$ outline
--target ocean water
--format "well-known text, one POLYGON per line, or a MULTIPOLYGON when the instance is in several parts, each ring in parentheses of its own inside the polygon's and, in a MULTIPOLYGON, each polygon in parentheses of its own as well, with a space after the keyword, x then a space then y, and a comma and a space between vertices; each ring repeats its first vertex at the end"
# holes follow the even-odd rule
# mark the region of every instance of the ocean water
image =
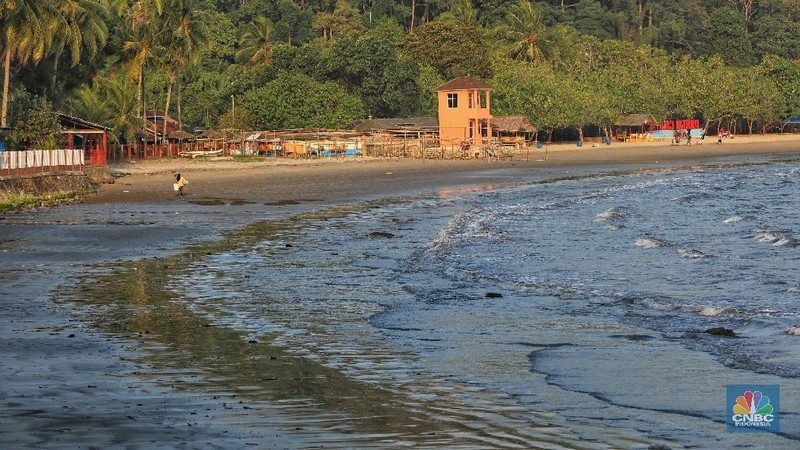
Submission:
MULTIPOLYGON (((499 187, 478 186, 389 201, 301 222, 254 246, 211 256, 172 281, 182 303, 214 324, 245 332, 249 338, 272 343, 342 374, 350 380, 391 394, 393 403, 433 422, 459 425, 427 442, 429 447, 615 448, 800 448, 800 195, 800 163, 779 162, 588 176, 499 187), (781 390, 781 434, 727 432, 724 421, 729 412, 725 387, 730 384, 778 384, 781 390), (714 336, 704 331, 716 327, 732 329, 737 337, 714 336)), ((372 434, 376 446, 402 445, 404 437, 372 434)))

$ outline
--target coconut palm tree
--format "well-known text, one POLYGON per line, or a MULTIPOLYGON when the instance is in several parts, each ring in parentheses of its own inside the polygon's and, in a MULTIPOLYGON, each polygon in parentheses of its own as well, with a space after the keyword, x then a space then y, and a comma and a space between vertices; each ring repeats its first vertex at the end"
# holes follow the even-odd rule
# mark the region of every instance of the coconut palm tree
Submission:
POLYGON ((541 7, 532 3, 528 0, 520 0, 519 4, 513 9, 508 18, 510 23, 510 36, 513 41, 509 49, 510 56, 514 58, 533 62, 541 58, 541 51, 539 45, 539 40, 541 35, 545 30, 542 18, 542 11, 541 7))
POLYGON ((270 63, 274 25, 270 19, 262 16, 258 16, 246 27, 239 40, 240 49, 236 54, 236 60, 245 61, 249 64, 255 65, 261 63, 265 65, 270 63))
POLYGON ((3 87, 2 104, 0 108, 0 126, 7 127, 7 120, 11 65, 12 61, 23 63, 40 61, 44 57, 51 42, 53 25, 59 16, 57 6, 60 0, 6 0, 0 4, 0 50, 2 50, 3 74, 3 87))
POLYGON ((461 25, 476 26, 478 25, 477 11, 474 7, 471 0, 460 0, 453 3, 450 10, 452 14, 461 25))
POLYGON ((144 69, 149 60, 155 57, 156 38, 157 34, 155 27, 163 11, 164 0, 112 0, 118 13, 128 25, 128 36, 123 45, 123 52, 116 64, 113 73, 124 72, 138 82, 137 100, 139 107, 139 116, 143 115, 145 102, 144 91, 144 69))
POLYGON ((108 36, 108 27, 106 21, 106 17, 108 13, 108 0, 74 0, 72 1, 61 1, 57 6, 59 14, 50 51, 53 58, 53 65, 52 84, 55 85, 60 60, 64 53, 69 51, 73 65, 77 64, 84 49, 88 51, 91 56, 95 55, 105 43, 108 36))
MULTIPOLYGON (((168 81, 164 114, 163 135, 166 136, 173 87, 186 66, 199 61, 201 52, 199 50, 208 46, 209 42, 205 18, 207 17, 203 12, 193 9, 187 0, 170 0, 168 10, 162 17, 160 38, 158 44, 159 61, 167 75, 168 81)), ((178 102, 178 113, 180 125, 182 125, 180 110, 180 96, 178 102)))
POLYGON ((108 101, 106 96, 89 86, 84 84, 74 93, 72 98, 67 101, 68 110, 73 115, 95 123, 106 125, 111 122, 114 115, 108 105, 108 101))

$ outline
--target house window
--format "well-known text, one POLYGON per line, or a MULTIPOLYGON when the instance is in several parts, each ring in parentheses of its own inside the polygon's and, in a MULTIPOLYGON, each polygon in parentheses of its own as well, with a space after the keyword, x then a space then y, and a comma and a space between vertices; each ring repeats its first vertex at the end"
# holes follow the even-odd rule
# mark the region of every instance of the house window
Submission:
POLYGON ((468 102, 469 108, 475 108, 475 99, 474 94, 473 92, 469 92, 468 95, 468 102))
POLYGON ((458 108, 458 94, 456 93, 449 93, 448 95, 447 93, 448 108, 455 109, 453 108, 458 108))

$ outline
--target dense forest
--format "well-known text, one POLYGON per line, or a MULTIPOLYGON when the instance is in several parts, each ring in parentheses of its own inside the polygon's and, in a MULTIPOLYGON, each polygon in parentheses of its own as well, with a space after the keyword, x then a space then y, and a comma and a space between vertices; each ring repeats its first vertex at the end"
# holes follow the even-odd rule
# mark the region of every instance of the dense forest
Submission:
POLYGON ((17 147, 51 145, 58 125, 53 111, 65 112, 113 128, 119 140, 130 139, 142 123, 143 110, 166 111, 186 129, 219 127, 255 130, 347 127, 362 118, 428 116, 435 114, 434 87, 454 77, 469 74, 493 85, 492 107, 495 114, 523 114, 541 130, 611 124, 621 113, 649 113, 660 119, 695 117, 708 122, 735 121, 758 133, 800 111, 800 2, 793 0, 373 0, 2 0, 0 7, 0 59, 3 63, 2 126, 11 128, 10 143, 17 147))

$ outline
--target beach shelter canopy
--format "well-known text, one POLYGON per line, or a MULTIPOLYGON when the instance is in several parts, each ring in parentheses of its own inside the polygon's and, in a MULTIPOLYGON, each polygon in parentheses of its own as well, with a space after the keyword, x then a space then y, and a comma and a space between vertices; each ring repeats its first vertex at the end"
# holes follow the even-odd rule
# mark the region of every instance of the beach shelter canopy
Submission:
POLYGON ((652 115, 644 114, 623 114, 618 117, 614 124, 616 126, 639 127, 647 125, 659 125, 659 123, 652 115))
POLYGON ((355 131, 364 133, 369 132, 384 131, 394 129, 423 130, 432 129, 438 129, 438 118, 434 117, 412 117, 408 118, 371 119, 368 119, 354 126, 355 131))
POLYGON ((220 130, 206 130, 196 137, 201 140, 224 140, 226 136, 225 132, 220 130))
POLYGON ((530 124, 527 117, 523 115, 512 115, 508 116, 495 116, 492 118, 491 125, 494 130, 500 132, 508 132, 512 133, 523 132, 537 132, 536 128, 530 124))
POLYGON ((185 141, 194 139, 194 135, 185 131, 181 130, 177 130, 169 135, 169 138, 172 139, 176 140, 185 141))

